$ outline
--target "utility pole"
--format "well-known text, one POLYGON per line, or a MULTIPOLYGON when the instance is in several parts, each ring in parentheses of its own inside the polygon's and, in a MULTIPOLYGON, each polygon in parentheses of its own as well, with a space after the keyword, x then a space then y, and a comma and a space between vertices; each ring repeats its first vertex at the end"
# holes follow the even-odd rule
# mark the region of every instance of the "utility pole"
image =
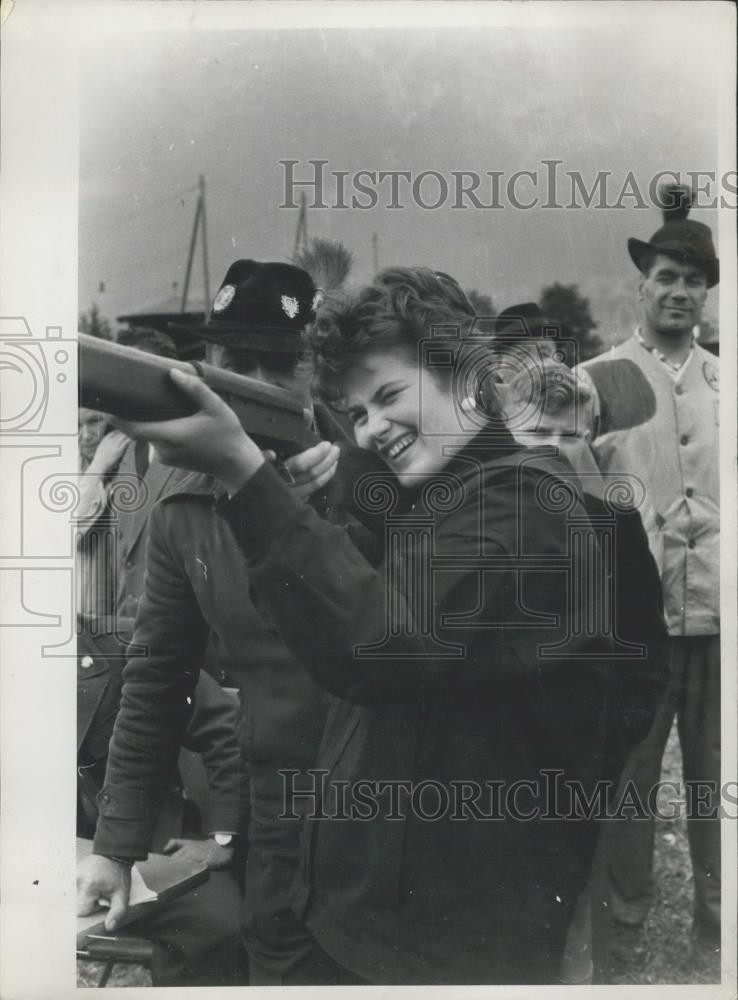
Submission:
POLYGON ((300 209, 296 231, 293 255, 297 255, 301 248, 307 248, 308 241, 307 218, 307 210, 305 194, 303 190, 301 197, 300 209))
POLYGON ((374 269, 375 277, 379 270, 378 245, 378 237, 376 231, 372 237, 373 261, 374 269))
POLYGON ((198 230, 202 225, 203 270, 206 307, 206 321, 209 313, 210 303, 210 290, 207 245, 205 201, 205 184, 204 175, 200 174, 198 182, 198 196, 188 256, 185 279, 181 304, 181 313, 186 311, 190 280, 195 250, 197 243, 198 230))
POLYGON ((205 323, 209 319, 211 303, 208 256, 208 247, 206 223, 206 213, 205 182, 204 175, 200 174, 199 181, 201 207, 202 240, 205 304, 205 323))

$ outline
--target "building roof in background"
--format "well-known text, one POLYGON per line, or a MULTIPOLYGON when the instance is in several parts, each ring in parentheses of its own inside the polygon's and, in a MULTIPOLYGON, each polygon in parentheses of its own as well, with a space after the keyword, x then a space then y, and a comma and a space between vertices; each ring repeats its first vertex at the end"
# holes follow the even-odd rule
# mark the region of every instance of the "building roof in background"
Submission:
POLYGON ((170 335, 175 342, 180 358, 184 360, 204 356, 204 343, 193 334, 191 335, 182 330, 172 330, 169 324, 174 323, 185 325, 198 325, 204 323, 206 316, 206 302, 201 299, 189 300, 187 311, 181 312, 181 296, 172 296, 166 300, 150 306, 135 313, 127 313, 116 317, 117 322, 134 326, 149 327, 170 335))
POLYGON ((187 311, 181 312, 181 295, 172 295, 168 299, 144 308, 137 312, 116 316, 117 321, 129 323, 143 323, 147 317, 166 316, 171 317, 175 315, 181 319, 186 316, 204 315, 207 307, 205 301, 201 299, 189 299, 187 311))

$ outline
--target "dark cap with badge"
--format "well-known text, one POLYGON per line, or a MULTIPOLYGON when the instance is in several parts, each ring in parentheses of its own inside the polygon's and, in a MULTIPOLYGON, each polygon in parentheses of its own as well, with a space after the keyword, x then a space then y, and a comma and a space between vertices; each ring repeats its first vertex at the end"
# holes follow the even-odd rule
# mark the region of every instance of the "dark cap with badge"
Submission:
POLYGON ((710 228, 706 225, 689 219, 688 215, 692 204, 692 193, 690 189, 680 185, 667 185, 659 193, 659 201, 663 215, 663 225, 654 233, 648 243, 634 238, 628 239, 628 248, 631 258, 638 269, 643 272, 644 261, 655 254, 662 254, 682 262, 696 264, 705 270, 708 288, 719 282, 719 262, 717 258, 710 228))
POLYGON ((233 349, 274 352, 293 352, 299 349, 302 331, 311 318, 318 303, 319 294, 309 274, 301 268, 282 262, 261 263, 250 259, 242 259, 231 265, 214 299, 210 317, 206 324, 195 327, 175 327, 193 333, 205 340, 233 349))
POLYGON ((543 339, 551 336, 547 328, 548 324, 537 303, 533 302, 527 302, 509 307, 501 312, 494 320, 493 337, 502 337, 507 342, 511 342, 517 339, 524 340, 529 339, 543 339))

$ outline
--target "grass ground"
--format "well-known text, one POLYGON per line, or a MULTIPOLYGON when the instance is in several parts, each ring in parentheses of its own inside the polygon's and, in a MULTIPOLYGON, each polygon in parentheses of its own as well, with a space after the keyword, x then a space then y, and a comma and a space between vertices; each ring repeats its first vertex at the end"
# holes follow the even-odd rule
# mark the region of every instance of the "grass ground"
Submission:
MULTIPOLYGON (((718 983, 720 979, 720 953, 693 949, 691 936, 693 888, 685 819, 681 816, 673 820, 657 821, 654 863, 654 896, 651 910, 643 928, 634 932, 634 938, 645 950, 643 963, 624 966, 613 964, 610 982, 620 984, 663 984, 718 983)), ((681 757, 675 728, 669 740, 663 762, 663 779, 681 783, 681 757)), ((665 804, 661 811, 666 814, 670 811, 665 804)))
MULTIPOLYGON (((686 832, 685 820, 681 816, 673 820, 657 821, 654 867, 655 896, 650 914, 643 928, 633 934, 644 950, 642 961, 636 964, 613 964, 610 980, 614 984, 692 984, 717 983, 720 979, 720 954, 693 951, 691 939, 692 880, 686 832)), ((152 985, 147 969, 134 965, 117 965, 109 982, 110 986, 141 986, 152 985)), ((664 779, 681 781, 681 757, 675 731, 673 731, 664 757, 664 779)), ((78 965, 78 986, 94 986, 99 978, 100 964, 80 961, 78 965)))

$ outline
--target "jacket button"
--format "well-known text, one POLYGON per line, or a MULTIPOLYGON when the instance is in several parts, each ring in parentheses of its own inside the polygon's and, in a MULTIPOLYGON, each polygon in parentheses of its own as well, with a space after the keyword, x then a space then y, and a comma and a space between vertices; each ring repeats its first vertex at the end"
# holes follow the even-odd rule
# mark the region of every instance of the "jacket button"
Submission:
POLYGON ((679 383, 675 388, 675 392, 677 395, 681 395, 684 391, 682 386, 679 383))
POLYGON ((133 564, 133 560, 129 559, 127 559, 125 564, 128 569, 132 568, 133 564))
POLYGON ((688 543, 688 548, 690 549, 694 549, 696 545, 696 543, 694 539, 690 539, 688 543))
POLYGON ((689 498, 693 496, 694 492, 693 488, 689 487, 688 487, 685 492, 686 496, 689 498))
POLYGON ((102 796, 102 801, 106 804, 110 803, 110 796, 106 794, 102 796))
POLYGON ((680 439, 680 443, 683 447, 689 443, 689 438, 687 435, 683 435, 680 439))
POLYGON ((85 669, 90 668, 93 664, 93 658, 88 655, 84 655, 81 660, 81 667, 85 669))

